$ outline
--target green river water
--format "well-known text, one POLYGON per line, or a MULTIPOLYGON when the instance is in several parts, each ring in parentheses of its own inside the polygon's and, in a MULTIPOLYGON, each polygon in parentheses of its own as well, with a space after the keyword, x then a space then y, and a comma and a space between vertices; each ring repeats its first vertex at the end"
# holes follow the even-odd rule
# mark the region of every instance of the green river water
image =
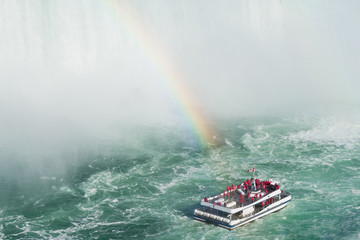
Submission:
POLYGON ((21 161, 14 159, 1 173, 0 237, 4 239, 236 239, 356 239, 360 237, 359 170, 360 165, 359 126, 356 120, 328 116, 317 117, 267 117, 247 118, 222 122, 217 126, 225 144, 214 148, 204 148, 191 142, 181 129, 174 127, 139 127, 117 135, 101 139, 89 146, 82 146, 71 152, 64 153, 62 158, 72 158, 71 162, 64 163, 65 173, 54 175, 42 175, 34 171, 27 174, 29 166, 19 166, 21 161), (250 176, 247 172, 255 164, 257 177, 279 181, 282 188, 290 192, 293 199, 286 208, 235 230, 229 231, 213 225, 200 223, 192 219, 193 211, 202 197, 222 192, 227 185, 240 183, 250 176))

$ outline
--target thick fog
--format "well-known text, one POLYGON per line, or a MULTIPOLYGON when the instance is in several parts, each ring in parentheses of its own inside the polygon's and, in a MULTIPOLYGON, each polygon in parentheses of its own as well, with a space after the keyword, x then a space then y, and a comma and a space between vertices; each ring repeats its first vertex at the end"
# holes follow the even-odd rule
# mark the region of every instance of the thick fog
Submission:
POLYGON ((222 118, 311 109, 348 106, 359 102, 360 52, 360 1, 354 1, 166 1, 108 1, 104 0, 24 1, 0 0, 0 141, 3 148, 16 145, 30 145, 40 141, 55 144, 66 144, 73 138, 97 135, 106 130, 131 125, 175 121, 183 115, 182 100, 173 89, 185 84, 189 96, 193 97, 195 105, 210 118, 222 118), (166 71, 169 67, 176 72, 177 80, 171 79, 166 71))

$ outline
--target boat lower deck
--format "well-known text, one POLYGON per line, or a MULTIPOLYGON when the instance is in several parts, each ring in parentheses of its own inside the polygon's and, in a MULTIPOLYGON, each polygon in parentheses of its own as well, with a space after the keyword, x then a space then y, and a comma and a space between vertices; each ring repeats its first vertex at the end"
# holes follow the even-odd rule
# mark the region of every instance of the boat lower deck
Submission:
POLYGON ((291 202, 291 196, 288 192, 284 192, 284 198, 272 204, 265 208, 259 209, 255 213, 255 211, 251 215, 244 217, 239 217, 237 218, 232 215, 228 216, 230 218, 226 218, 226 220, 221 216, 224 214, 218 211, 217 214, 215 212, 210 215, 213 217, 206 217, 208 216, 194 214, 194 219, 202 222, 206 222, 218 225, 221 227, 231 230, 253 221, 257 219, 279 210, 285 207, 290 200, 291 202))

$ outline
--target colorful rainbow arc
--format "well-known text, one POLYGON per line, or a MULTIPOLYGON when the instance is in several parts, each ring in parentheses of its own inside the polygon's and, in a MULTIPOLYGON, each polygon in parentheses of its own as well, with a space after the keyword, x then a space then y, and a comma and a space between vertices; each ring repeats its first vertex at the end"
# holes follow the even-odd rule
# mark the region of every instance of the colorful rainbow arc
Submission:
POLYGON ((113 13, 123 29, 133 37, 137 45, 141 48, 157 70, 162 76, 162 81, 169 89, 189 123, 192 129, 196 134, 200 143, 203 145, 211 144, 215 141, 214 136, 216 136, 214 129, 210 127, 207 119, 202 112, 196 105, 196 101, 182 80, 181 74, 164 52, 164 51, 155 40, 145 29, 137 17, 138 15, 131 6, 127 5, 127 1, 104 0, 107 6, 113 13))

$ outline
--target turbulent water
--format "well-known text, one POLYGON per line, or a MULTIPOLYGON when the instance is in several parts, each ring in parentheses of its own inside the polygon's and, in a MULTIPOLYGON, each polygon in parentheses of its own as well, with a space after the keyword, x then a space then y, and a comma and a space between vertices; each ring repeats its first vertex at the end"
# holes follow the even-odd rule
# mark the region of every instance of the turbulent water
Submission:
POLYGON ((1 173, 0 238, 5 239, 236 239, 358 239, 360 235, 359 173, 360 165, 360 122, 357 114, 348 117, 337 115, 298 117, 259 117, 238 119, 218 122, 217 127, 224 144, 215 148, 204 148, 191 142, 181 129, 173 126, 140 127, 99 139, 88 146, 82 146, 62 154, 64 159, 71 158, 63 167, 65 171, 47 174, 28 170, 29 166, 20 166, 22 156, 15 156, 2 150, 2 156, 12 160, 1 173), (200 223, 192 219, 192 213, 202 197, 223 191, 227 185, 240 183, 250 176, 246 171, 255 165, 258 178, 280 181, 282 188, 290 192, 293 199, 286 208, 235 230, 229 231, 213 225, 200 223))
POLYGON ((170 1, 66 0, 56 1, 36 0, 28 1, 0 0, 0 239, 319 239, 360 239, 360 135, 359 82, 360 2, 355 0, 339 1, 268 0, 248 1, 170 1), (203 197, 219 193, 232 184, 238 184, 250 177, 247 170, 255 166, 258 179, 279 181, 282 188, 292 194, 292 200, 286 208, 232 231, 194 221, 191 215, 203 197), (202 146, 187 125, 187 118, 209 121, 217 135, 217 146, 202 146))

